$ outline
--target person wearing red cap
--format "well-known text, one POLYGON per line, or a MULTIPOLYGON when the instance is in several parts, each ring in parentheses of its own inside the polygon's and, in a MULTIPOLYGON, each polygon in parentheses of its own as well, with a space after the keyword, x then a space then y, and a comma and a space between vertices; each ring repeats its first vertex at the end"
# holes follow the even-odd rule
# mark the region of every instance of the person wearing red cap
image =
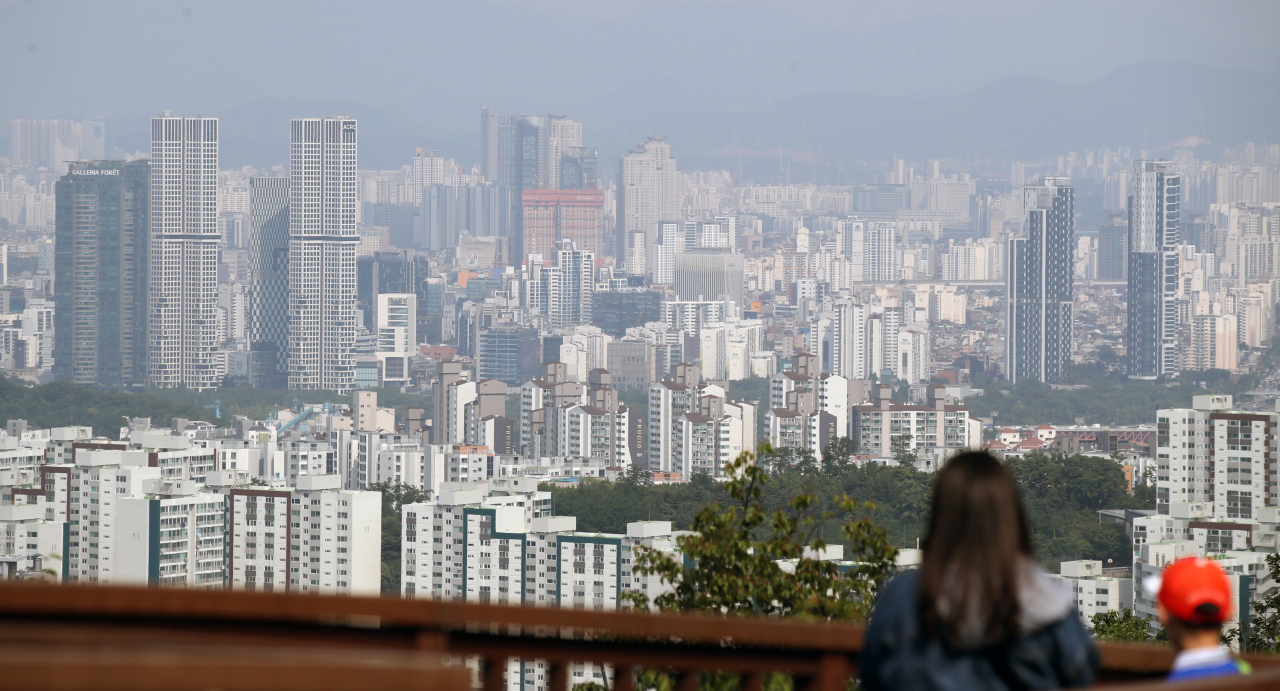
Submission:
POLYGON ((1157 594, 1156 611, 1172 644, 1178 653, 1167 681, 1179 681, 1250 673, 1248 664, 1233 657, 1227 647, 1221 644, 1222 625, 1232 614, 1231 588, 1226 572, 1213 560, 1200 557, 1187 557, 1176 561, 1167 567, 1161 575, 1151 577, 1146 584, 1146 590, 1157 594))

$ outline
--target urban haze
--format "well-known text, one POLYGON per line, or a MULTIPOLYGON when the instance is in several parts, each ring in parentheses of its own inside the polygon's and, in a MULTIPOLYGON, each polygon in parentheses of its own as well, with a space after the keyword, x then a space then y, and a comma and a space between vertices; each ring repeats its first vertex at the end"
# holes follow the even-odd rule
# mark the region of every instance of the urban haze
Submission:
MULTIPOLYGON (((638 552, 680 557, 695 513, 750 464, 784 487, 836 485, 878 505, 867 514, 895 550, 893 571, 920 567, 927 487, 957 453, 986 450, 1023 482, 1041 565, 1071 586, 1086 627, 1124 612, 1154 637, 1160 615, 1143 579, 1180 556, 1215 556, 1245 604, 1275 597, 1280 537, 1280 468, 1274 461, 1280 414, 1280 3, 1243 1, 697 2, 542 0, 475 2, 5 1, 0 4, 0 310, 0 578, 425 599, 613 610, 675 592, 672 581, 633 564, 638 552), (180 541, 171 525, 200 527, 180 541)), ((804 557, 861 569, 857 542, 843 538, 804 557)), ((534 662, 511 660, 506 683, 518 689, 549 689, 534 662)), ((600 683, 605 666, 576 665, 572 683, 600 683)), ((1247 607, 1226 626, 1249 627, 1247 607)))

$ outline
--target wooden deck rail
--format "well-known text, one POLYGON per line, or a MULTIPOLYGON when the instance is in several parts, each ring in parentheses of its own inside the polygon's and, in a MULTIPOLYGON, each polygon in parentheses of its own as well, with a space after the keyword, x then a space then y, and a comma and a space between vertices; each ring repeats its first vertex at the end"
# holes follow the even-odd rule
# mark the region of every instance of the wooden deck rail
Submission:
MULTIPOLYGON (((762 674, 779 671, 793 676, 809 691, 844 691, 848 679, 856 675, 856 658, 864 639, 862 626, 772 620, 594 611, 387 598, 342 597, 225 591, 8 582, 0 585, 0 643, 39 646, 179 646, 217 651, 222 658, 230 648, 261 647, 417 652, 483 658, 482 680, 485 691, 506 690, 506 661, 514 659, 545 661, 550 691, 568 691, 568 665, 577 662, 604 663, 615 669, 612 691, 634 691, 633 672, 640 668, 656 668, 676 674, 678 691, 695 691, 702 672, 719 671, 742 675, 745 691, 759 689, 762 674)), ((1174 654, 1163 646, 1103 644, 1101 682, 1107 683, 1155 680, 1167 673, 1174 654)), ((1280 658, 1248 656, 1258 672, 1249 684, 1280 691, 1280 658)))

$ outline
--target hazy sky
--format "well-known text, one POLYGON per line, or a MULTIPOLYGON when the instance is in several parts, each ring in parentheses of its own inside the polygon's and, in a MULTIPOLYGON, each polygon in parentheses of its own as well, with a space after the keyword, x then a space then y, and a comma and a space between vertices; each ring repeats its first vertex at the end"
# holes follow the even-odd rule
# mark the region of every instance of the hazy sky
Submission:
MULTIPOLYGON (((290 0, 0 0, 0 121, 13 117, 109 118, 109 140, 128 152, 146 148, 148 117, 160 110, 223 117, 224 157, 229 164, 283 162, 288 118, 349 112, 362 120, 362 161, 378 167, 409 159, 415 146, 432 147, 469 163, 477 153, 478 111, 486 105, 510 113, 565 113, 582 120, 588 141, 610 158, 651 134, 667 135, 684 157, 777 157, 779 148, 821 160, 899 153, 945 156, 1030 155, 1071 147, 1160 146, 1194 135, 1219 143, 1279 140, 1280 0, 1131 0, 982 0, 962 3, 939 0, 788 0, 669 2, 658 0, 290 0)), ((0 128, 0 150, 6 150, 7 128, 0 128)))
MULTIPOLYGON (((888 23, 914 19, 933 14, 954 15, 1004 16, 1025 13, 1054 0, 899 0, 888 2, 852 2, 840 0, 754 0, 756 4, 792 13, 813 23, 832 24, 851 31, 865 31, 888 23)), ((1166 19, 1186 30, 1203 32, 1210 39, 1221 42, 1240 41, 1255 49, 1272 51, 1280 59, 1280 2, 1271 0, 1125 0, 1128 4, 1166 19)), ((526 7, 553 14, 610 19, 621 18, 642 8, 660 7, 672 4, 671 0, 496 0, 502 4, 526 7)), ((707 0, 714 4, 734 4, 736 0, 707 0)))

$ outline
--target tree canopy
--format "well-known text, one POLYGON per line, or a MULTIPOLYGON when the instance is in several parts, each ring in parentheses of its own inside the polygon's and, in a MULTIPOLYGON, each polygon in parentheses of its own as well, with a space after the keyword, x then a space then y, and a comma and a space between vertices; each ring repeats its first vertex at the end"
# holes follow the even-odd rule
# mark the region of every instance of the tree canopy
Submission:
POLYGON ((167 426, 173 417, 191 420, 216 421, 213 410, 207 410, 190 402, 178 402, 153 393, 144 394, 87 387, 61 380, 42 385, 30 386, 16 380, 0 377, 0 423, 12 419, 25 419, 32 427, 47 428, 76 425, 92 427, 94 434, 116 439, 122 426, 122 416, 151 418, 155 426, 167 426))
MULTIPOLYGON (((767 511, 762 498, 770 477, 755 462, 755 455, 745 451, 727 465, 723 489, 731 501, 727 506, 717 501, 700 509, 691 524, 693 533, 677 537, 680 560, 661 550, 638 547, 633 571, 658 576, 674 589, 657 597, 652 604, 662 611, 698 611, 732 614, 798 617, 819 620, 865 620, 869 615, 878 589, 893 572, 896 549, 890 545, 886 531, 864 515, 855 517, 859 510, 875 508, 870 502, 861 504, 846 495, 831 498, 834 510, 814 511, 818 492, 812 486, 791 498, 784 509, 767 511), (854 547, 845 568, 816 557, 828 546, 820 531, 824 522, 838 520, 843 538, 854 547)), ((650 605, 645 594, 633 590, 623 596, 637 607, 650 605)))
MULTIPOLYGON (((1099 522, 1098 508, 1153 509, 1154 495, 1147 487, 1130 496, 1122 469, 1113 459, 1092 456, 1037 453, 1007 461, 1021 488, 1039 558, 1050 572, 1057 572, 1060 561, 1083 559, 1112 560, 1112 566, 1130 565, 1133 551, 1119 524, 1099 522)), ((934 476, 908 467, 854 466, 843 444, 832 443, 820 459, 808 453, 780 449, 764 455, 770 474, 759 500, 766 514, 788 509, 788 501, 812 487, 820 487, 811 510, 817 515, 840 509, 831 497, 846 495, 874 505, 863 513, 886 531, 891 544, 898 548, 916 547, 925 530, 934 476)), ((712 503, 727 505, 733 501, 726 489, 707 475, 695 475, 685 484, 651 485, 638 473, 635 480, 614 483, 586 479, 575 487, 541 486, 552 493, 556 514, 577 516, 579 530, 624 533, 628 522, 644 520, 670 520, 676 530, 691 530, 699 510, 712 503)), ((819 534, 832 544, 845 544, 847 552, 855 546, 842 536, 839 520, 820 521, 819 534)))
POLYGON ((401 587, 402 516, 401 509, 402 505, 423 502, 429 500, 429 493, 410 485, 396 482, 385 481, 369 485, 368 490, 381 492, 382 504, 381 571, 381 592, 385 595, 399 595, 401 587))

